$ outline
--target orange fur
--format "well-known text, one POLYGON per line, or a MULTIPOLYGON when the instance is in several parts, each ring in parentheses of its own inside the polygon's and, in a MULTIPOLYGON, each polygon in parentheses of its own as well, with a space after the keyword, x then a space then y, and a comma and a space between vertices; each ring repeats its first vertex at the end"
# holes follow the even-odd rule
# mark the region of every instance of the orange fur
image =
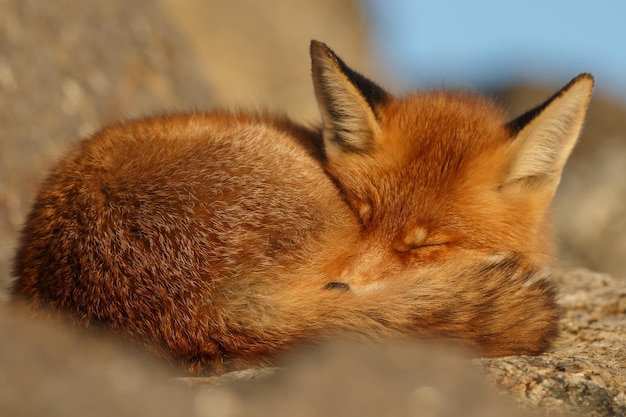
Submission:
POLYGON ((273 361, 282 352, 297 345, 346 334, 378 339, 421 336, 457 340, 485 355, 536 354, 546 349, 557 328, 554 291, 541 268, 550 252, 547 211, 564 163, 579 132, 592 84, 590 75, 579 76, 545 104, 508 124, 500 110, 486 99, 464 93, 445 92, 417 93, 398 100, 345 65, 330 49, 314 40, 311 47, 314 83, 323 121, 323 130, 307 129, 288 120, 264 115, 216 112, 154 117, 112 125, 79 144, 51 173, 40 192, 24 228, 15 263, 14 299, 45 311, 56 311, 82 324, 101 324, 196 372, 215 372, 273 361))

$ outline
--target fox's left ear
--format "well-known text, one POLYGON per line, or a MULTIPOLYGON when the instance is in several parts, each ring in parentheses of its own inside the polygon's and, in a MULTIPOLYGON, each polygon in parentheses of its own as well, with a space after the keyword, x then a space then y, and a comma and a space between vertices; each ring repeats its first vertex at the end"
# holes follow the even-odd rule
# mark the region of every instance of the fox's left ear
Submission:
POLYGON ((531 184, 545 184, 552 188, 552 193, 556 190, 564 166, 579 136, 593 89, 594 81, 592 75, 584 73, 576 77, 558 92, 544 103, 510 122, 508 126, 513 136, 513 160, 506 180, 503 185, 514 184, 524 187, 531 184))
POLYGON ((310 48, 314 89, 323 121, 323 136, 327 156, 331 160, 345 153, 355 152, 359 153, 366 152, 373 148, 380 133, 380 128, 376 113, 376 107, 388 100, 391 96, 383 89, 373 82, 350 68, 327 46, 320 42, 312 40, 310 48))

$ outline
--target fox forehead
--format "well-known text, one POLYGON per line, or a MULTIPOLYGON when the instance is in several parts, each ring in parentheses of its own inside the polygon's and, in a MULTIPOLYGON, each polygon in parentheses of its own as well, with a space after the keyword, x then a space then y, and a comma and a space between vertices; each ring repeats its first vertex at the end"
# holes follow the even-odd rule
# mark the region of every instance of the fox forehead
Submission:
POLYGON ((422 163, 429 161, 444 166, 477 158, 504 145, 510 140, 511 134, 506 125, 505 115, 501 108, 488 99, 480 96, 462 92, 438 91, 434 92, 413 94, 398 100, 393 100, 378 110, 382 127, 381 148, 404 159, 404 163, 416 160, 422 163))
POLYGON ((495 192, 507 170, 510 153, 511 133, 507 127, 504 112, 489 99, 467 93, 443 91, 415 94, 391 101, 378 109, 381 127, 380 144, 373 151, 370 165, 353 189, 361 189, 357 194, 374 206, 371 215, 381 221, 381 216, 393 219, 390 224, 383 225, 387 231, 394 227, 422 227, 426 224, 441 230, 448 229, 453 225, 459 199, 467 203, 479 200, 492 203, 497 196, 495 192))
POLYGON ((378 169, 376 175, 367 175, 375 184, 370 185, 376 189, 388 189, 387 197, 398 194, 400 198, 406 198, 410 195, 417 196, 418 200, 438 198, 449 199, 459 187, 468 182, 476 185, 493 183, 494 187, 506 170, 512 140, 503 111, 491 101, 482 97, 466 93, 441 91, 422 94, 414 94, 398 100, 392 100, 378 110, 381 125, 380 146, 376 147, 372 160, 378 169))

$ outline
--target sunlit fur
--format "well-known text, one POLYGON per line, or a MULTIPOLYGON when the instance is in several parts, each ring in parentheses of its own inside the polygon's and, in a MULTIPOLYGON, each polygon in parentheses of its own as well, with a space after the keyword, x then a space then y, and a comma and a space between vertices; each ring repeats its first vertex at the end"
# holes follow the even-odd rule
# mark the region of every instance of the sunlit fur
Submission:
POLYGON ((309 129, 277 116, 215 112, 161 116, 110 125, 75 147, 53 170, 43 185, 26 223, 15 261, 14 300, 49 314, 59 313, 82 325, 103 326, 194 372, 217 372, 275 361, 285 350, 339 335, 381 340, 418 337, 451 339, 489 356, 541 353, 555 335, 557 315, 553 290, 542 267, 551 253, 547 210, 564 163, 579 132, 592 84, 590 75, 579 76, 523 123, 507 123, 500 109, 487 100, 470 94, 447 92, 416 93, 397 100, 375 86, 376 101, 362 89, 370 80, 357 79, 324 44, 312 43, 314 83, 325 127, 309 129), (543 164, 528 164, 534 141, 552 147, 556 156, 543 164), (556 136, 537 140, 534 132, 551 123, 561 127, 556 136), (341 133, 329 130, 341 125, 341 133))

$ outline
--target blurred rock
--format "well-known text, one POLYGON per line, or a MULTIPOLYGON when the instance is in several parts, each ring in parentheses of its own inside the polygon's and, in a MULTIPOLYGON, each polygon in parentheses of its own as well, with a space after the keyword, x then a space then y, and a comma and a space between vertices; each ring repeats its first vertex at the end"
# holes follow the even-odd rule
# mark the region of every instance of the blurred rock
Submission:
POLYGON ((263 409, 267 415, 279 417, 297 416, 302 417, 326 416, 395 417, 493 417, 505 415, 512 417, 529 415, 501 398, 485 381, 478 369, 471 367, 465 356, 456 351, 439 346, 419 345, 363 346, 335 344, 297 357, 287 367, 251 384, 242 384, 222 386, 217 389, 222 392, 226 389, 247 400, 237 403, 241 415, 254 415, 263 409))
POLYGON ((203 75, 185 40, 153 2, 148 0, 128 1, 84 2, 76 0, 2 0, 0 4, 0 145, 0 300, 9 281, 9 261, 13 253, 18 230, 26 216, 39 183, 52 164, 74 142, 108 122, 128 116, 136 116, 162 111, 204 106, 212 100, 203 75))
MULTIPOLYGON (((560 246, 560 256, 567 265, 580 266, 609 273, 615 277, 626 280, 626 194, 626 104, 609 98, 596 91, 591 102, 582 136, 565 168, 563 178, 555 199, 553 214, 560 246)), ((551 87, 536 85, 520 84, 498 90, 493 94, 509 107, 512 117, 541 103, 561 87, 551 87)))
POLYGON ((162 0, 165 9, 186 36, 203 65, 203 69, 210 83, 217 104, 228 107, 259 108, 285 113, 299 120, 308 121, 318 121, 319 114, 314 96, 310 73, 309 44, 312 38, 326 43, 338 52, 351 65, 369 74, 372 66, 369 60, 368 36, 363 11, 356 0, 274 0, 270 3, 253 0, 162 0))
POLYGON ((193 405, 194 393, 177 384, 171 379, 172 375, 159 365, 136 353, 93 335, 78 334, 58 324, 34 320, 0 305, 0 415, 8 417, 46 417, 155 416, 193 416, 193 405))
POLYGON ((138 354, 93 334, 78 333, 58 324, 27 318, 17 311, 0 306, 0 388, 0 415, 15 417, 55 417, 142 416, 234 417, 349 416, 372 417, 387 416, 462 417, 519 416, 528 415, 513 407, 511 402, 502 400, 462 355, 451 351, 424 346, 378 346, 334 345, 298 356, 284 369, 252 369, 210 378, 174 378, 158 364, 138 354))
POLYGON ((277 110, 306 121, 316 121, 318 117, 311 81, 308 49, 310 39, 317 38, 330 44, 361 69, 367 69, 365 27, 361 10, 353 0, 309 0, 294 2, 282 0, 265 3, 252 0, 217 1, 189 0, 83 2, 79 0, 2 0, 0 4, 0 186, 0 300, 6 297, 10 266, 18 231, 26 216, 39 183, 56 159, 78 140, 103 125, 121 118, 155 113, 207 108, 212 105, 277 110))

